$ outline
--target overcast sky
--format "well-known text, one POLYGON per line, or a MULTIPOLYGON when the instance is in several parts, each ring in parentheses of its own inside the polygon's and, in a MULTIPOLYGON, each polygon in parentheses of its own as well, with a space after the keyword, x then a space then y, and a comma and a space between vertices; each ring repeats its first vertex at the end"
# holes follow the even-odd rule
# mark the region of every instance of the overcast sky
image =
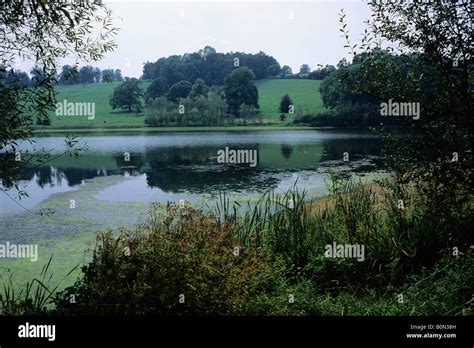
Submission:
MULTIPOLYGON (((274 1, 200 1, 182 0, 166 1, 160 0, 136 1, 126 0, 116 1, 104 1, 112 10, 116 26, 121 29, 116 39, 118 48, 100 61, 92 64, 101 68, 120 68, 124 76, 141 77, 143 64, 147 61, 155 61, 160 57, 197 51, 207 45, 214 47, 218 52, 237 51, 251 53, 262 51, 273 56, 283 65, 289 65, 295 73, 303 63, 309 64, 313 70, 317 64, 336 64, 342 57, 349 57, 339 30, 338 14, 342 7, 346 10, 348 27, 353 41, 358 41, 365 27, 364 21, 369 17, 368 6, 364 0, 341 1, 294 1, 290 2, 274 1)), ((28 69, 26 64, 20 64, 20 68, 28 69)), ((67 60, 60 63, 71 63, 67 60)))

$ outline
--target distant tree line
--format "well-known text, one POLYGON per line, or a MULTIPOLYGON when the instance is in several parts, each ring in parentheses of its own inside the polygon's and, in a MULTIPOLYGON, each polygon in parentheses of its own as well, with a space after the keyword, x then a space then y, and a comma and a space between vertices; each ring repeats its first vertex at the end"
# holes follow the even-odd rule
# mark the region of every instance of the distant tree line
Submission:
POLYGON ((0 65, 0 78, 2 82, 5 86, 11 90, 21 90, 30 87, 39 87, 45 80, 45 73, 42 69, 35 67, 30 71, 30 75, 27 73, 19 69, 6 69, 0 65))
POLYGON ((222 85, 226 76, 230 74, 236 68, 245 66, 252 70, 257 80, 266 78, 277 77, 281 72, 281 67, 277 60, 261 51, 256 54, 238 52, 222 53, 218 53, 213 47, 207 46, 197 52, 160 58, 155 62, 148 62, 144 64, 142 79, 147 80, 163 79, 169 87, 178 82, 183 80, 192 83, 197 79, 201 79, 208 85, 222 85))
POLYGON ((16 70, 12 69, 8 70, 4 69, 0 69, 1 77, 2 81, 5 81, 5 85, 11 89, 16 90, 20 90, 27 87, 31 86, 32 82, 30 77, 27 73, 20 70, 16 70))
POLYGON ((273 57, 261 51, 256 54, 239 52, 219 53, 212 47, 207 46, 197 52, 160 58, 155 62, 145 62, 141 79, 148 80, 163 79, 169 87, 178 82, 183 80, 193 83, 197 78, 201 79, 208 85, 222 85, 226 76, 230 74, 236 67, 246 66, 253 71, 256 80, 268 78, 313 79, 322 80, 332 71, 336 70, 335 66, 329 65, 312 72, 308 64, 303 64, 300 69, 299 73, 293 74, 291 67, 285 65, 281 67, 279 62, 273 57))
POLYGON ((61 71, 58 76, 58 83, 64 85, 84 84, 88 84, 102 82, 124 81, 122 74, 120 69, 106 69, 102 70, 96 67, 88 66, 83 66, 79 68, 76 66, 64 65, 61 71))
MULTIPOLYGON (((64 65, 59 73, 54 72, 55 78, 55 83, 63 85, 88 84, 102 82, 124 81, 122 74, 120 69, 106 69, 102 70, 96 67, 88 66, 77 67, 77 66, 64 65)), ((5 80, 6 85, 12 88, 38 87, 45 78, 44 73, 41 68, 33 67, 30 72, 30 74, 19 69, 15 69, 3 70, 2 76, 5 80)))
POLYGON ((308 64, 302 64, 298 73, 293 74, 291 67, 286 65, 281 68, 280 74, 275 77, 289 79, 303 79, 322 80, 328 76, 331 73, 337 69, 332 65, 328 65, 324 66, 312 71, 308 64))

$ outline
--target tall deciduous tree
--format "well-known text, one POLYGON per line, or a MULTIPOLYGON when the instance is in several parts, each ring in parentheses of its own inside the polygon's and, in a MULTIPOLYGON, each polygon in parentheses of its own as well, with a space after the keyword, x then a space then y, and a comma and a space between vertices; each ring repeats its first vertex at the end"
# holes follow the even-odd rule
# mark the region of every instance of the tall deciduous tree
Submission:
POLYGON ((192 98, 196 98, 200 96, 202 96, 206 97, 208 93, 209 89, 209 87, 205 84, 204 80, 200 79, 196 79, 196 80, 192 88, 190 95, 192 98))
POLYGON ((120 85, 114 90, 113 94, 110 99, 110 104, 113 109, 121 108, 122 109, 128 109, 131 113, 134 108, 137 114, 142 110, 142 106, 141 97, 143 96, 143 92, 141 86, 141 81, 135 78, 131 78, 120 85))
POLYGON ((105 69, 103 70, 102 71, 102 80, 105 82, 113 82, 116 80, 115 77, 115 71, 112 69, 105 69))
MULTIPOLYGON (((361 46, 371 58, 366 60, 361 54, 355 62, 362 63, 357 81, 353 88, 355 93, 364 93, 386 103, 392 100, 398 102, 419 103, 420 111, 419 118, 410 122, 410 136, 400 137, 388 128, 384 130, 386 145, 386 163, 393 174, 393 187, 399 198, 406 201, 410 199, 408 192, 416 191, 418 199, 422 199, 424 210, 417 213, 418 218, 424 218, 422 214, 437 218, 426 219, 427 236, 431 233, 437 233, 445 243, 440 248, 452 247, 449 242, 471 230, 473 221, 472 205, 474 182, 473 158, 474 142, 474 120, 472 116, 474 36, 472 24, 473 12, 471 1, 463 0, 452 2, 438 1, 420 2, 415 5, 409 2, 382 2, 373 0, 368 2, 372 13, 367 34, 362 39, 361 46), (397 54, 388 54, 379 46, 382 41, 388 51, 397 54)), ((341 13, 341 29, 347 41, 346 45, 355 55, 357 46, 350 43, 344 20, 345 13, 341 13)))
POLYGON ((281 68, 279 64, 274 64, 270 66, 269 66, 267 70, 267 73, 268 77, 274 77, 278 76, 281 72, 281 68))
POLYGON ((254 82, 255 76, 253 72, 246 67, 241 67, 236 69, 224 79, 224 90, 230 113, 238 117, 240 106, 244 104, 255 107, 257 109, 259 108, 258 99, 258 90, 254 82))
POLYGON ((190 94, 192 87, 191 83, 188 82, 183 80, 176 83, 170 88, 169 95, 169 99, 174 102, 178 101, 179 98, 185 98, 190 94))
POLYGON ((87 84, 94 83, 95 81, 95 72, 93 67, 91 66, 84 66, 80 68, 79 73, 79 82, 82 84, 87 84))
POLYGON ((115 69, 115 78, 116 80, 122 82, 120 81, 124 81, 124 79, 122 75, 122 73, 120 69, 115 69))
POLYGON ((152 99, 164 96, 168 91, 167 85, 165 80, 161 78, 152 81, 145 93, 145 102, 148 106, 149 103, 152 99))
POLYGON ((281 69, 281 73, 282 77, 287 78, 287 77, 291 77, 293 73, 292 74, 292 69, 288 65, 284 65, 281 69))
POLYGON ((405 178, 416 181, 430 173, 430 181, 442 185, 436 185, 441 193, 441 187, 452 189, 449 183, 473 179, 468 173, 466 166, 472 166, 472 155, 474 147, 473 88, 474 31, 472 25, 473 9, 469 0, 453 2, 424 2, 416 5, 400 2, 388 2, 368 1, 373 14, 369 23, 371 31, 362 41, 362 46, 370 57, 370 65, 367 59, 362 59, 362 64, 359 91, 375 96, 382 101, 394 100, 399 101, 419 102, 421 107, 420 121, 412 123, 418 137, 397 141, 393 137, 392 156, 394 169, 404 172, 405 178), (403 64, 397 64, 399 60, 388 57, 376 44, 381 39, 404 53, 403 64), (454 152, 459 152, 461 159, 454 164, 451 160, 454 152))
POLYGON ((59 76, 59 80, 58 81, 60 84, 69 85, 77 83, 79 76, 79 72, 77 68, 77 66, 64 65, 59 76))
POLYGON ((299 73, 303 75, 309 74, 311 71, 311 70, 308 64, 305 64, 301 65, 299 73))

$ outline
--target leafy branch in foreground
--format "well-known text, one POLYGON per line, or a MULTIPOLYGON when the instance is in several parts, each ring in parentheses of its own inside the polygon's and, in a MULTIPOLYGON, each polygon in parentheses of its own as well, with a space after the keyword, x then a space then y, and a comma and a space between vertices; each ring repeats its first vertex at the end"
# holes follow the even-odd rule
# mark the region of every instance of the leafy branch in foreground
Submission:
POLYGON ((49 112, 54 108, 56 100, 55 86, 58 59, 71 56, 77 60, 88 61, 98 60, 117 46, 113 39, 119 30, 113 26, 111 11, 100 2, 92 1, 75 2, 71 1, 7 1, 1 0, 0 23, 0 32, 0 149, 2 156, 0 163, 0 180, 3 185, 10 186, 18 181, 21 170, 28 165, 26 158, 19 161, 17 157, 17 148, 20 141, 35 143, 32 139, 34 118, 41 124, 47 123, 49 112), (14 67, 17 59, 32 60, 35 65, 31 86, 17 83, 10 83, 7 79, 7 73, 15 75, 14 67))

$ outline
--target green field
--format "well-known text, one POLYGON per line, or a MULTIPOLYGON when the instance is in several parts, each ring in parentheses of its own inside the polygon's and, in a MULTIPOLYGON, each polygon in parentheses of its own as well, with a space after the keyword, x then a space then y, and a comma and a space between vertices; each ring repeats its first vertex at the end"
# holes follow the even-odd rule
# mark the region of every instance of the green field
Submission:
POLYGON ((287 93, 292 100, 295 107, 295 114, 301 113, 315 113, 325 111, 319 89, 321 80, 304 80, 272 79, 265 79, 256 82, 259 92, 259 100, 260 110, 264 118, 274 120, 278 120, 280 115, 279 108, 281 98, 287 93))
MULTIPOLYGON (((109 101, 114 89, 121 83, 115 82, 113 83, 101 83, 85 85, 59 86, 57 89, 57 99, 59 102, 66 100, 69 102, 91 102, 95 103, 95 119, 91 120, 84 116, 63 116, 59 117, 52 113, 51 122, 51 127, 37 127, 42 129, 57 128, 115 128, 120 128, 141 127, 145 126, 145 112, 138 114, 120 110, 112 110, 109 101)), ((141 85, 145 90, 148 86, 149 82, 145 82, 141 85)))
MULTIPOLYGON (((85 116, 63 116, 59 117, 51 112, 51 127, 37 126, 38 130, 46 131, 54 129, 118 129, 141 128, 145 127, 145 112, 138 114, 129 112, 125 110, 112 110, 109 101, 114 89, 118 86, 120 82, 104 83, 86 85, 58 86, 57 101, 80 102, 95 102, 95 119, 90 120, 85 116)), ((320 81, 314 80, 283 80, 272 79, 256 81, 259 91, 259 101, 262 118, 272 123, 280 123, 278 110, 281 97, 285 94, 289 94, 295 106, 295 115, 301 112, 310 113, 324 111, 319 90, 320 81)), ((150 82, 143 82, 142 86, 145 90, 150 82)), ((292 115, 287 122, 292 120, 292 115)))

